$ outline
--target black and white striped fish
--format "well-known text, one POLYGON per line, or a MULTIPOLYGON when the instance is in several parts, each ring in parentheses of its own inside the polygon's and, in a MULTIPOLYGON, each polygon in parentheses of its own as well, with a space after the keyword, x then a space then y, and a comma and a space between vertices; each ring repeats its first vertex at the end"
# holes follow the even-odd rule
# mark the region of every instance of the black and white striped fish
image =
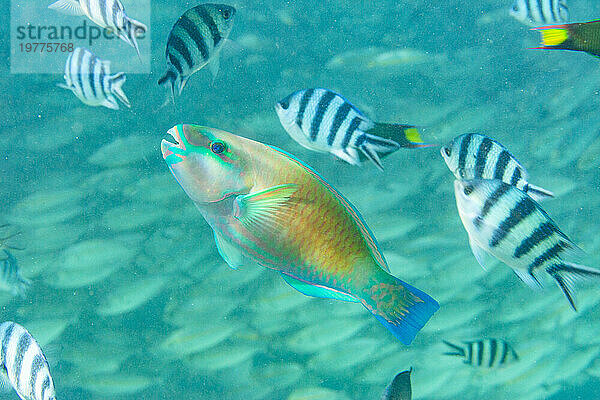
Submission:
POLYGON ((380 400, 412 400, 412 394, 411 379, 412 367, 410 369, 397 374, 392 381, 386 388, 380 400))
POLYGON ((523 191, 537 201, 554 196, 552 192, 530 184, 527 171, 507 149, 500 143, 484 135, 473 133, 461 135, 455 138, 447 145, 441 148, 441 154, 449 168, 457 179, 498 179, 523 191))
POLYGON ((0 363, 3 379, 7 380, 22 400, 56 400, 54 385, 46 358, 37 342, 23 326, 13 322, 5 322, 0 325, 0 363))
POLYGON ((313 88, 294 92, 276 104, 276 110, 283 127, 294 140, 304 147, 319 152, 328 152, 353 165, 360 165, 363 160, 368 159, 375 163, 378 168, 382 170, 381 158, 390 154, 401 148, 414 148, 430 146, 422 143, 418 130, 413 125, 390 124, 373 122, 349 102, 340 95, 328 89, 318 88, 313 88))
POLYGON ((522 191, 499 180, 456 180, 454 184, 456 201, 460 217, 468 234, 471 248, 478 262, 485 268, 487 262, 486 255, 490 254, 511 267, 518 277, 529 286, 534 288, 543 286, 536 275, 541 271, 545 271, 555 280, 564 293, 572 307, 576 310, 572 294, 575 279, 584 278, 600 277, 600 271, 595 269, 565 261, 564 257, 575 257, 583 253, 558 227, 538 204, 522 191))
POLYGON ((122 71, 113 75, 110 74, 110 62, 99 58, 90 51, 84 48, 76 48, 69 56, 66 63, 64 78, 67 84, 59 84, 60 87, 70 90, 84 103, 91 106, 103 106, 117 110, 119 109, 118 99, 129 108, 130 103, 122 89, 122 85, 126 81, 126 77, 122 71))
POLYGON ((527 25, 532 26, 548 25, 564 23, 568 21, 569 15, 567 4, 567 0, 516 0, 510 9, 509 14, 521 22, 527 25))
POLYGON ((199 5, 186 11, 178 20, 173 27, 169 35, 166 48, 167 72, 157 81, 161 85, 170 83, 173 96, 176 90, 180 95, 190 76, 208 64, 214 78, 218 72, 219 66, 219 52, 229 35, 231 31, 236 10, 234 7, 222 4, 207 4, 199 5))
POLYGON ((491 339, 485 339, 463 342, 463 345, 457 345, 444 340, 443 342, 453 351, 444 353, 445 355, 462 357, 464 363, 472 366, 492 368, 502 367, 511 364, 519 359, 517 354, 510 344, 503 340, 490 338, 491 339))
POLYGON ((22 276, 16 259, 13 254, 6 250, 3 250, 5 258, 0 260, 0 290, 8 291, 16 295, 24 296, 25 292, 31 284, 30 281, 22 276))
POLYGON ((127 16, 120 0, 59 0, 49 6, 49 8, 71 15, 85 15, 92 21, 101 27, 109 29, 117 34, 117 36, 134 48, 139 56, 139 50, 137 38, 146 33, 147 27, 142 23, 127 16))

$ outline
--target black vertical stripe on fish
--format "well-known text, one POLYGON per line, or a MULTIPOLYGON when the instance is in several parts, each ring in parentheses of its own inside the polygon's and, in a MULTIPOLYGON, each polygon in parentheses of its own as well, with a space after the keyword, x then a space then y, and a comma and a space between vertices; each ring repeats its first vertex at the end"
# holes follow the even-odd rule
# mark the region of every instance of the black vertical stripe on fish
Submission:
POLYGON ((96 86, 94 78, 95 78, 95 72, 94 74, 96 62, 96 57, 92 56, 91 55, 89 66, 88 81, 92 90, 92 94, 94 98, 97 98, 97 93, 96 86))
POLYGON ((466 163, 466 158, 467 160, 469 146, 472 139, 472 135, 470 134, 465 136, 461 142, 461 146, 459 154, 458 165, 458 170, 462 172, 463 171, 466 163))
POLYGON ((199 6, 194 8, 194 10, 200 18, 205 25, 209 28, 213 42, 213 47, 216 47, 222 38, 219 31, 217 26, 213 18, 209 14, 203 6, 199 6))
POLYGON ((556 257, 564 250, 572 246, 569 243, 562 240, 556 244, 552 247, 548 249, 542 254, 535 259, 528 267, 529 274, 532 274, 534 269, 542 265, 543 263, 556 257))
POLYGON ((483 221, 490 211, 499 200, 510 190, 510 186, 502 184, 497 187, 497 188, 491 195, 491 196, 487 198, 480 214, 474 221, 474 225, 478 228, 480 228, 483 221))
POLYGON ((175 55, 171 53, 169 53, 168 56, 170 62, 175 68, 179 73, 179 74, 183 74, 183 70, 181 64, 175 55))
POLYGON ((554 0, 550 0, 549 2, 550 10, 551 17, 556 21, 560 21, 560 17, 558 14, 557 9, 555 9, 554 4, 554 0))
POLYGON ((4 333, 2 340, 0 351, 0 359, 4 362, 6 362, 7 351, 7 347, 10 341, 14 328, 14 324, 10 324, 4 333))
POLYGON ((543 22, 546 23, 547 23, 547 20, 545 14, 544 16, 544 11, 543 7, 542 0, 537 0, 537 4, 539 13, 543 22))
POLYGON ((99 81, 104 94, 106 97, 110 97, 112 94, 112 82, 109 78, 108 83, 108 85, 105 85, 105 81, 106 75, 104 68, 104 66, 102 66, 100 70, 99 77, 99 81))
POLYGON ((113 23, 115 27, 116 27, 118 32, 120 31, 121 21, 117 21, 117 17, 121 15, 123 17, 120 13, 121 10, 120 7, 119 1, 115 0, 113 4, 112 11, 113 23))
POLYGON ((201 33, 198 29, 194 22, 190 19, 184 14, 180 18, 178 22, 179 26, 183 29, 194 42, 204 61, 208 60, 209 56, 208 49, 203 37, 201 33))
POLYGON ((496 358, 497 348, 497 340, 495 339, 491 339, 490 342, 490 357, 488 365, 490 367, 492 367, 496 358))
POLYGON ((38 375, 43 369, 45 365, 45 361, 41 354, 36 354, 33 359, 32 362, 30 378, 30 385, 32 389, 32 391, 35 391, 35 384, 37 380, 38 376, 38 375))
POLYGON ((508 355, 509 349, 509 345, 505 342, 503 340, 503 347, 502 356, 500 360, 499 364, 502 365, 506 362, 506 359, 508 355))
POLYGON ((183 58, 188 66, 189 70, 193 68, 193 61, 192 56, 189 50, 183 41, 179 36, 175 35, 171 35, 167 44, 167 47, 176 50, 183 58))
POLYGON ((48 375, 46 375, 43 382, 42 383, 42 399, 45 399, 46 397, 45 395, 46 391, 50 389, 50 379, 48 375))
POLYGON ((490 247, 495 247, 509 234, 512 229, 536 210, 535 203, 529 198, 527 197, 522 199, 511 211, 509 216, 501 222, 497 229, 494 232, 490 241, 490 247))
POLYGON ((557 230, 554 224, 550 222, 544 222, 533 231, 528 237, 523 240, 515 250, 514 255, 515 258, 519 258, 527 254, 537 245, 553 235, 557 230))
POLYGON ((357 130, 362 120, 360 117, 354 117, 347 129, 342 143, 341 146, 342 148, 346 148, 348 145, 354 132, 357 130))
POLYGON ((331 146, 335 140, 338 131, 352 108, 349 102, 344 102, 338 109, 336 112, 333 123, 332 123, 329 134, 327 138, 327 144, 331 146))
POLYGON ((325 114, 330 104, 335 97, 335 92, 327 91, 321 98, 318 103, 315 112, 311 125, 310 132, 310 140, 315 141, 318 135, 321 124, 325 114))
POLYGON ((300 102, 298 113, 296 117, 296 123, 301 129, 305 112, 308 104, 312 97, 314 93, 314 89, 307 89, 302 95, 300 102))
POLYGON ((477 365, 480 366, 483 364, 484 346, 484 342, 482 341, 478 341, 477 344, 477 353, 478 351, 477 358, 477 365))
POLYGON ((526 7, 527 13, 527 18, 533 20, 533 14, 532 16, 530 1, 532 0, 527 0, 524 2, 526 7))
POLYGON ((82 75, 83 77, 83 63, 84 51, 80 50, 77 55, 77 59, 75 60, 77 68, 78 68, 77 72, 77 81, 84 97, 85 98, 87 98, 87 96, 84 89, 83 80, 82 75))
POLYGON ((15 387, 20 387, 21 369, 22 369, 23 359, 30 345, 31 341, 29 334, 24 333, 19 339, 16 350, 14 365, 15 383, 15 387))
POLYGON ((468 364, 472 364, 473 362, 473 344, 474 343, 470 342, 467 347, 467 358, 466 363, 468 364))
MULTIPOLYGON (((108 12, 106 5, 106 1, 99 1, 99 3, 102 19, 106 27, 110 25, 109 21, 109 17, 108 12)), ((90 7, 90 5, 88 1, 88 10, 90 7)))
POLYGON ((357 138, 354 145, 357 148, 361 147, 367 140, 367 135, 363 133, 359 136, 357 138))
POLYGON ((521 171, 519 166, 518 165, 515 169, 511 178, 510 184, 513 186, 517 186, 516 185, 521 178, 522 176, 521 171))
POLYGON ((482 177, 485 169, 488 154, 492 148, 493 144, 492 140, 486 137, 484 137, 480 145, 476 156, 475 173, 475 177, 482 177))
POLYGON ((502 150, 502 151, 499 156, 494 169, 494 179, 502 180, 507 166, 510 160, 510 155, 507 150, 502 150))

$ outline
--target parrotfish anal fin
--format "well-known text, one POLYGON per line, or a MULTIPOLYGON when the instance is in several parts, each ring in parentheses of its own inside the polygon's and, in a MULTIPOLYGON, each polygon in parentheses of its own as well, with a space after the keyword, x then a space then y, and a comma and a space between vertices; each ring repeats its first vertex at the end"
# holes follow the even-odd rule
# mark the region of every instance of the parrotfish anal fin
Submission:
POLYGON ((315 286, 292 277, 283 273, 281 273, 282 278, 292 287, 301 293, 308 296, 333 299, 351 302, 359 302, 359 300, 352 296, 348 294, 322 287, 315 286))
POLYGON ((231 268, 235 270, 239 267, 244 265, 244 257, 240 250, 230 243, 220 235, 215 232, 214 235, 217 248, 219 253, 223 259, 228 265, 231 268))
POLYGON ((274 146, 268 146, 268 147, 297 164, 316 179, 331 192, 346 210, 357 225, 363 236, 374 258, 379 266, 385 271, 389 273, 390 271, 385 259, 374 236, 358 211, 345 197, 332 186, 318 173, 310 167, 292 155, 274 146))
POLYGON ((241 222, 244 227, 254 234, 260 237, 263 236, 265 231, 275 232, 285 226, 290 207, 288 202, 293 195, 298 189, 297 185, 293 184, 282 184, 252 194, 237 196, 233 205, 233 216, 241 222))
POLYGON ((471 248, 472 252, 475 257, 477 261, 484 270, 487 271, 489 266, 490 260, 490 258, 487 252, 473 241, 469 239, 469 244, 471 248))
POLYGON ((48 8, 53 9, 62 13, 69 15, 80 16, 85 14, 79 3, 79 1, 75 0, 59 0, 54 3, 48 6, 48 8))
POLYGON ((528 286, 533 289, 541 289, 542 285, 540 281, 534 276, 527 271, 525 271, 513 269, 513 270, 520 280, 526 284, 528 286))

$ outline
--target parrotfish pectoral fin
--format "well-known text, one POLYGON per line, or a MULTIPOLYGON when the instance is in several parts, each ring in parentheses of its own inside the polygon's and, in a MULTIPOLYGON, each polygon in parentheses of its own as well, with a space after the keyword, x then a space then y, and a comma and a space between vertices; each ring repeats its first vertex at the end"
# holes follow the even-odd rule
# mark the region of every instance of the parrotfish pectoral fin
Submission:
POLYGON ((383 139, 387 139, 393 141, 399 146, 405 148, 418 148, 435 146, 432 144, 428 144, 424 143, 420 135, 420 133, 417 127, 412 125, 380 123, 375 123, 374 127, 367 131, 368 134, 383 139))
POLYGON ((70 15, 78 16, 85 15, 85 13, 80 5, 78 0, 59 0, 54 3, 48 6, 48 8, 53 9, 62 13, 70 15))
POLYGON ((229 267, 235 270, 239 267, 244 265, 244 257, 240 250, 225 239, 215 231, 214 236, 218 252, 229 267))
POLYGON ((425 293, 402 281, 390 275, 396 281, 393 283, 386 283, 382 282, 374 285, 365 292, 363 299, 363 305, 396 337, 405 345, 409 345, 419 331, 439 308, 439 304, 435 300, 425 293))
POLYGON ((233 216, 239 220, 249 231, 258 236, 262 236, 265 230, 273 232, 285 225, 285 221, 289 211, 289 201, 298 188, 296 184, 282 184, 251 194, 236 197, 234 204, 233 216))
POLYGON ((288 275, 281 273, 282 278, 293 288, 305 295, 315 297, 332 299, 345 301, 352 302, 359 302, 359 300, 349 294, 333 290, 328 288, 316 286, 312 284, 302 281, 288 275))
POLYGON ((453 356, 465 357, 465 350, 460 346, 454 344, 445 340, 442 340, 444 344, 446 344, 452 351, 447 352, 443 353, 444 355, 453 356))
POLYGON ((574 311, 577 311, 572 294, 575 282, 580 279, 600 278, 600 271, 586 266, 570 263, 560 263, 546 268, 546 272, 555 279, 557 283, 567 298, 574 311))
POLYGON ((542 200, 555 197, 554 193, 548 190, 529 184, 527 186, 527 193, 531 198, 537 202, 542 201, 542 200))

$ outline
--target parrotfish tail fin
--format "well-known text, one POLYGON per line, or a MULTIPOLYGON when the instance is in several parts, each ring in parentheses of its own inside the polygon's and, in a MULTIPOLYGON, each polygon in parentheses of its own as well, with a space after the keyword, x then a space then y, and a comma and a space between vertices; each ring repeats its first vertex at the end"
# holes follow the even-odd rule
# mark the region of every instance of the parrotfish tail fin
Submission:
POLYGON ((170 69, 158 80, 158 85, 164 85, 168 82, 170 83, 171 89, 171 99, 174 104, 175 93, 175 89, 177 77, 176 73, 170 69))
POLYGON ((565 43, 569 38, 569 25, 565 24, 566 25, 555 25, 535 28, 531 29, 540 31, 542 38, 542 42, 540 47, 535 47, 531 49, 568 49, 565 43))
POLYGON ((546 272, 555 279, 557 283, 567 298, 574 311, 577 311, 574 301, 573 296, 574 285, 577 280, 583 279, 600 278, 600 271, 586 266, 570 263, 560 263, 547 267, 546 272))
POLYGON ((447 345, 452 351, 449 351, 442 354, 446 355, 451 356, 465 357, 465 350, 461 347, 445 340, 443 340, 443 343, 447 345))
POLYGON ((539 202, 546 199, 555 197, 554 193, 548 190, 529 184, 527 184, 525 192, 534 200, 539 202))
POLYGON ((388 284, 389 280, 375 284, 367 290, 362 301, 364 306, 396 337, 405 345, 409 345, 413 340, 418 332, 439 308, 439 304, 427 294, 390 275, 395 281, 388 284))
POLYGON ((122 85, 126 82, 126 77, 123 72, 119 72, 110 78, 111 89, 111 93, 112 93, 124 104, 128 107, 131 107, 130 103, 127 97, 122 89, 122 85))
POLYGON ((436 146, 432 144, 427 144, 423 142, 421 135, 417 127, 412 125, 381 123, 375 123, 374 127, 367 131, 366 133, 394 141, 402 148, 418 148, 436 146))
POLYGON ((381 170, 384 170, 380 159, 398 150, 401 147, 395 141, 368 134, 364 134, 363 143, 358 144, 358 148, 365 157, 370 160, 381 170))

